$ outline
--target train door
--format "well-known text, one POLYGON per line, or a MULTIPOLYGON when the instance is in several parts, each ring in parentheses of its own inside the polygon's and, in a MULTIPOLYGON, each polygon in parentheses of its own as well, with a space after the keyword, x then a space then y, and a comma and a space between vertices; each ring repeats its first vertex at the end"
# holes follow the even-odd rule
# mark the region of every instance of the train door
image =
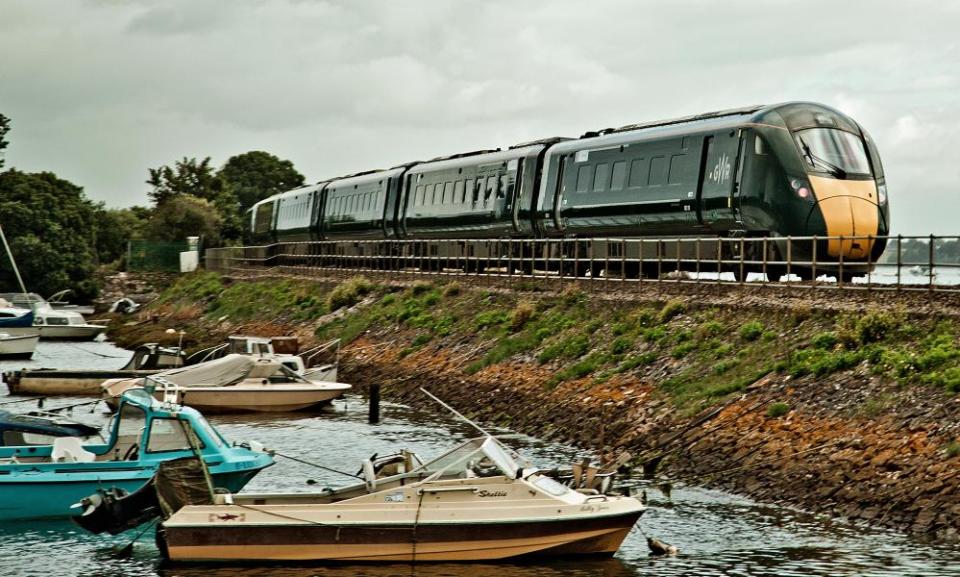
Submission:
POLYGON ((704 137, 701 161, 698 196, 698 218, 700 223, 716 230, 729 230, 737 227, 740 220, 739 192, 737 180, 741 145, 740 130, 729 130, 708 135, 704 137))

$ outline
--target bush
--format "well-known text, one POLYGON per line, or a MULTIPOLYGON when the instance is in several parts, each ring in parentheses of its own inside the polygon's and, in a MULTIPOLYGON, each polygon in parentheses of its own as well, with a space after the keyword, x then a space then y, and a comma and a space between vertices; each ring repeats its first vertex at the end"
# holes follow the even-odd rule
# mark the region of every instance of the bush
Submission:
POLYGON ((430 282, 419 280, 411 284, 409 288, 410 294, 413 296, 418 296, 427 292, 431 290, 432 286, 430 282))
POLYGON ((839 341, 838 335, 834 332, 824 332, 817 335, 813 338, 811 343, 814 348, 828 350, 834 348, 839 341))
POLYGON ((685 305, 682 300, 674 299, 664 304, 658 315, 658 320, 661 325, 668 322, 675 317, 685 311, 685 305))
POLYGON ((639 366, 652 364, 658 358, 656 354, 651 352, 647 352, 639 355, 633 355, 626 358, 616 369, 617 372, 625 372, 633 369, 639 366))
POLYGON ((893 332, 903 323, 903 319, 897 314, 879 310, 872 310, 861 316, 855 323, 855 331, 858 341, 863 344, 880 341, 884 339, 893 332))
POLYGON ((482 330, 489 327, 501 325, 509 320, 509 315, 505 311, 499 310, 492 310, 478 313, 474 320, 474 325, 477 330, 482 330))
POLYGON ((538 357, 539 362, 542 364, 558 358, 578 358, 584 355, 589 350, 590 344, 588 337, 584 335, 576 335, 555 343, 545 348, 538 357))
POLYGON ((739 334, 742 339, 746 341, 754 341, 762 335, 764 329, 762 324, 758 321, 751 321, 742 325, 739 331, 739 334))
POLYGON ((459 295, 461 292, 461 285, 457 282, 451 282, 444 287, 443 292, 443 297, 453 297, 459 295))
POLYGON ((511 314, 511 330, 514 332, 521 330, 533 316, 535 312, 535 308, 533 304, 524 300, 516 305, 511 314))
POLYGON ((692 341, 686 341, 672 349, 671 354, 673 358, 679 359, 684 357, 691 352, 696 349, 696 343, 692 341))
POLYGON ((327 298, 327 307, 331 312, 341 308, 353 306, 359 301, 361 296, 368 294, 374 286, 366 277, 358 276, 345 281, 333 289, 327 298))
POLYGON ((612 354, 618 355, 626 352, 632 347, 633 343, 632 339, 625 337, 617 337, 611 344, 610 350, 612 354))
POLYGON ((770 418, 778 418, 786 414, 790 411, 790 406, 783 402, 777 402, 770 405, 767 410, 767 416, 770 418))

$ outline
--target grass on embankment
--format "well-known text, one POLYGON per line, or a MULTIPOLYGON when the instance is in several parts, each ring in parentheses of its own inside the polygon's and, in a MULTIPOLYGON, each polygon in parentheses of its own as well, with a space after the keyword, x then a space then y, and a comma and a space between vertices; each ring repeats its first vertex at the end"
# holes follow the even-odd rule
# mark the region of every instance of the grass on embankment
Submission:
POLYGON ((217 274, 200 273, 183 278, 160 296, 158 307, 191 307, 199 318, 213 321, 226 317, 233 323, 281 320, 284 324, 310 323, 328 312, 350 306, 369 296, 372 302, 316 328, 317 338, 342 338, 346 344, 364 333, 401 343, 403 357, 434 346, 476 350, 462 369, 467 373, 479 373, 491 365, 520 362, 545 374, 544 387, 575 380, 584 389, 611 379, 638 380, 653 384, 682 410, 691 412, 735 394, 771 370, 790 374, 823 376, 856 367, 893 379, 905 386, 932 386, 960 393, 960 349, 957 345, 958 328, 953 321, 909 317, 900 311, 871 310, 858 314, 827 314, 808 309, 774 311, 748 308, 693 308, 680 301, 642 304, 595 299, 575 290, 559 295, 496 292, 463 288, 459 284, 418 282, 406 288, 378 286, 359 277, 332 288, 307 281, 279 280, 242 281, 226 284, 217 274))

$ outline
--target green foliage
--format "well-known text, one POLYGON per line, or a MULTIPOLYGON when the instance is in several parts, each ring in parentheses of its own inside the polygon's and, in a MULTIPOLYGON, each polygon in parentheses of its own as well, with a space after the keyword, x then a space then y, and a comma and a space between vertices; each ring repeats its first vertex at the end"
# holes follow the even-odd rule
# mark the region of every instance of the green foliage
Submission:
POLYGON ((641 354, 629 356, 625 359, 617 366, 616 371, 620 373, 630 371, 637 367, 642 366, 649 365, 656 361, 658 357, 654 352, 647 352, 641 354))
POLYGON ((685 341, 675 347, 671 351, 671 356, 676 359, 679 359, 684 357, 697 348, 697 344, 693 341, 685 341))
POLYGON ((146 236, 152 240, 168 242, 182 241, 188 236, 199 236, 203 238, 205 245, 218 245, 221 239, 221 232, 223 221, 213 204, 206 200, 189 195, 177 195, 169 198, 158 205, 152 213, 146 228, 146 236))
POLYGON ((857 338, 860 343, 865 344, 883 340, 900 326, 904 320, 900 315, 883 310, 872 310, 859 317, 855 325, 855 329, 857 338))
POLYGON ((820 333, 813 337, 811 343, 814 348, 827 350, 835 347, 839 343, 839 339, 836 333, 832 331, 828 331, 826 332, 820 333))
POLYGON ((522 329, 529 321, 533 316, 535 312, 535 308, 533 304, 528 301, 522 301, 516 305, 511 314, 511 323, 510 327, 513 332, 516 332, 522 329))
POLYGON ((568 380, 581 378, 592 373, 609 360, 607 356, 601 353, 594 352, 583 359, 569 365, 560 371, 550 380, 550 384, 556 384, 568 380))
POLYGON ((711 320, 703 323, 698 327, 697 332, 699 338, 701 339, 713 337, 721 335, 724 331, 724 325, 717 321, 711 320))
POLYGON ((539 362, 543 364, 559 358, 568 359, 578 358, 586 354, 590 347, 589 337, 579 334, 564 338, 544 348, 544 349, 538 357, 539 362))
MULTIPOLYGON (((12 252, 28 290, 45 295, 71 288, 79 300, 85 301, 95 296, 98 290, 92 276, 97 262, 96 241, 100 226, 98 216, 100 208, 86 198, 81 188, 48 172, 40 173, 26 173, 11 169, 0 174, 0 218, 12 252)), ((0 254, 0 290, 20 291, 6 254, 0 254)))
POLYGON ((947 443, 944 447, 944 451, 948 459, 949 458, 955 458, 960 456, 960 443, 955 441, 947 443))
POLYGON ((3 150, 7 148, 8 144, 6 137, 10 129, 10 119, 2 114, 0 114, 0 168, 2 168, 4 164, 3 150))
POLYGON ((237 201, 239 214, 243 214, 258 201, 273 195, 302 186, 304 182, 304 176, 297 171, 291 161, 283 160, 272 154, 262 151, 252 151, 230 157, 218 173, 226 188, 237 201))
POLYGON ((143 238, 150 214, 148 210, 142 207, 134 207, 121 209, 99 209, 97 217, 96 251, 99 262, 105 264, 119 261, 126 256, 129 240, 139 238, 143 238))
POLYGON ((790 371, 793 376, 797 377, 812 373, 817 376, 823 376, 855 366, 863 359, 862 352, 845 350, 833 351, 827 351, 820 349, 801 349, 793 353, 790 371))
POLYGON ((721 361, 717 363, 713 366, 713 373, 716 375, 722 375, 728 372, 740 362, 737 360, 733 359, 731 360, 727 360, 721 361))
POLYGON ((482 330, 489 327, 502 325, 510 320, 511 316, 506 311, 494 309, 482 312, 478 314, 474 317, 474 327, 478 330, 482 330))
POLYGON ((661 309, 658 315, 658 322, 662 324, 666 323, 678 315, 683 313, 686 308, 684 302, 677 299, 667 301, 661 309))
POLYGON ((416 337, 412 343, 412 347, 419 347, 429 342, 433 339, 433 335, 429 334, 421 334, 416 337))
POLYGON ((764 328, 761 322, 754 320, 756 321, 751 321, 744 324, 740 327, 739 334, 742 339, 746 341, 755 341, 762 335, 764 328))
POLYGON ((767 416, 770 418, 778 418, 785 415, 790 411, 790 407, 787 403, 781 402, 777 402, 770 405, 767 410, 767 416))
POLYGON ((610 352, 615 355, 623 354, 629 350, 633 345, 633 340, 630 338, 621 336, 613 340, 610 347, 610 352))
POLYGON ((165 290, 158 299, 160 303, 184 303, 205 304, 213 302, 216 298, 225 288, 222 277, 218 273, 199 270, 198 271, 180 276, 177 281, 165 290))
POLYGON ((202 236, 206 246, 218 246, 221 240, 238 240, 241 236, 243 226, 235 195, 226 186, 221 176, 214 172, 209 156, 198 162, 196 158, 183 158, 171 167, 166 165, 153 169, 148 169, 149 175, 147 182, 153 189, 147 193, 156 206, 147 231, 150 240, 181 240, 187 236, 202 236), (202 218, 201 210, 206 212, 206 218, 202 218), (166 216, 170 212, 178 213, 172 216, 166 216), (178 225, 171 230, 170 225, 178 225))
POLYGON ((365 277, 359 276, 350 278, 337 286, 329 293, 326 302, 328 310, 332 312, 341 308, 353 306, 364 296, 371 292, 375 286, 365 277))

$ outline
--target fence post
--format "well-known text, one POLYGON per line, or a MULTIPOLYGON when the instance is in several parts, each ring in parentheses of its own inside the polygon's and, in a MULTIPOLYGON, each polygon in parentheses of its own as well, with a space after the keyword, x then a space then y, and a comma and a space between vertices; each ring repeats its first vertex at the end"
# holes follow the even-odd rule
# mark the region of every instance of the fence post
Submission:
POLYGON ((896 283, 898 291, 902 290, 901 272, 902 268, 902 245, 903 239, 902 235, 898 234, 897 237, 896 265, 897 269, 896 275, 897 279, 896 283))
POLYGON ((934 270, 935 254, 935 237, 932 233, 930 236, 929 250, 928 248, 929 255, 928 284, 928 289, 931 293, 934 289, 934 278, 935 274, 934 270))

